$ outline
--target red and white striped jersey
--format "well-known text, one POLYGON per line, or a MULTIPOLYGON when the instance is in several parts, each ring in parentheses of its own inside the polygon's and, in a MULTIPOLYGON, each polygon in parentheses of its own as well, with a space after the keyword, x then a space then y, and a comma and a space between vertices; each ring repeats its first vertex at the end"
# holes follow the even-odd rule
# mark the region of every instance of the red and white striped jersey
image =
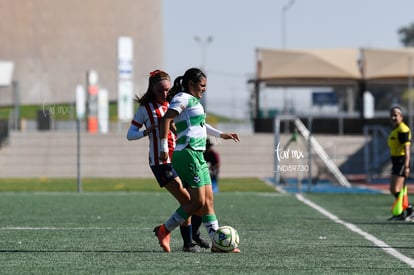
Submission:
MULTIPOLYGON (((141 130, 142 127, 148 128, 152 125, 159 126, 161 118, 163 117, 169 106, 168 101, 161 105, 155 102, 154 102, 143 105, 141 105, 136 112, 129 128, 127 137, 129 140, 142 138, 144 130, 145 129, 141 130)), ((160 140, 159 136, 160 132, 159 127, 156 127, 156 130, 152 132, 148 135, 149 139, 149 162, 150 166, 158 165, 162 164, 171 163, 172 154, 174 150, 176 141, 176 137, 173 132, 169 131, 168 136, 169 156, 166 161, 159 160, 160 148, 160 140)))

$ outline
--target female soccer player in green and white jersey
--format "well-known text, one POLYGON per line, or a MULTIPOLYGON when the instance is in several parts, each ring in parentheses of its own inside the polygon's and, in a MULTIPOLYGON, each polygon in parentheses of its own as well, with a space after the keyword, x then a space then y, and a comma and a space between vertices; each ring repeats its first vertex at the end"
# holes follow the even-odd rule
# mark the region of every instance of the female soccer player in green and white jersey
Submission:
MULTIPOLYGON (((148 157, 150 167, 160 187, 168 190, 177 200, 181 205, 190 202, 190 195, 183 185, 172 165, 171 158, 175 145, 176 136, 172 130, 168 134, 168 144, 170 157, 163 160, 159 159, 160 138, 159 137, 159 122, 169 107, 168 96, 171 86, 171 82, 169 74, 161 70, 156 70, 150 73, 148 81, 148 88, 144 95, 136 100, 140 105, 135 114, 127 133, 127 140, 138 140, 148 136, 149 142, 149 153, 148 157)), ((200 236, 199 228, 202 222, 201 217, 193 215, 190 224, 190 219, 179 227, 184 242, 183 251, 188 252, 199 252, 199 248, 192 243, 192 239, 201 247, 206 248, 210 248, 210 242, 200 236)))
MULTIPOLYGON (((180 206, 165 223, 155 228, 155 231, 161 245, 165 251, 170 251, 170 232, 184 222, 190 216, 194 214, 201 216, 208 233, 212 239, 219 226, 215 213, 213 199, 213 193, 208 166, 204 158, 203 153, 206 148, 206 140, 208 135, 224 139, 231 139, 237 142, 240 141, 237 133, 224 133, 205 123, 205 112, 200 100, 206 90, 207 79, 205 74, 200 69, 192 68, 185 72, 185 74, 175 79, 171 92, 174 96, 170 103, 169 108, 161 121, 160 130, 161 146, 160 160, 168 158, 168 147, 167 134, 173 121, 175 125, 177 137, 176 145, 172 159, 173 167, 177 172, 183 183, 187 188, 191 197, 190 203, 180 206)), ((211 252, 223 252, 213 246, 211 252)), ((240 252, 240 250, 236 249, 232 252, 240 252)))

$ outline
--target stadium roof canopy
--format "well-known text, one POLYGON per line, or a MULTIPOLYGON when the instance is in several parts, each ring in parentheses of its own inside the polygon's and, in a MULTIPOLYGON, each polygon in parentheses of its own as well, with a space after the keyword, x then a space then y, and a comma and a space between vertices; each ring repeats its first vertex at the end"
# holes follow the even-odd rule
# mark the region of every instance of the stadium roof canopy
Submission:
POLYGON ((361 49, 361 54, 364 60, 364 69, 362 77, 366 79, 368 84, 370 83, 385 84, 390 84, 407 83, 407 79, 413 76, 414 70, 414 47, 409 48, 393 49, 361 49))
POLYGON ((365 80, 369 83, 391 84, 396 83, 407 83, 407 79, 413 74, 412 65, 414 57, 414 48, 388 49, 362 48, 328 49, 256 49, 257 67, 256 78, 248 82, 264 83, 268 86, 352 86, 357 85, 359 81, 365 80))

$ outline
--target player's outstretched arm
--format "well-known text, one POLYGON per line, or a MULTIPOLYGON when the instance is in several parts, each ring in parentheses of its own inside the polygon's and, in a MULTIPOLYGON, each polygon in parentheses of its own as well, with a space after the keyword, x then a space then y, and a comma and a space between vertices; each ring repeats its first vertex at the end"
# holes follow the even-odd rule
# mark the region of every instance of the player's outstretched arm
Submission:
POLYGON ((236 133, 225 133, 215 128, 208 124, 206 124, 207 134, 211 136, 223 138, 221 139, 231 139, 235 141, 235 142, 239 142, 240 140, 239 135, 236 133))
POLYGON ((228 140, 226 139, 231 139, 236 142, 239 142, 240 140, 239 135, 236 133, 221 133, 220 136, 222 138, 228 140))

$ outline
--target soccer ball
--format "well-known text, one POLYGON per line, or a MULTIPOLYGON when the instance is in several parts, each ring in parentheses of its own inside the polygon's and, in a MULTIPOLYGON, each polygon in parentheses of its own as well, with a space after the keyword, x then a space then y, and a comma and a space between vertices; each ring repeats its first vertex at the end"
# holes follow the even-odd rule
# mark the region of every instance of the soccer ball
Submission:
POLYGON ((239 235, 237 231, 237 230, 230 226, 222 226, 217 229, 213 238, 213 245, 217 248, 223 251, 231 251, 238 247, 239 243, 239 235))

